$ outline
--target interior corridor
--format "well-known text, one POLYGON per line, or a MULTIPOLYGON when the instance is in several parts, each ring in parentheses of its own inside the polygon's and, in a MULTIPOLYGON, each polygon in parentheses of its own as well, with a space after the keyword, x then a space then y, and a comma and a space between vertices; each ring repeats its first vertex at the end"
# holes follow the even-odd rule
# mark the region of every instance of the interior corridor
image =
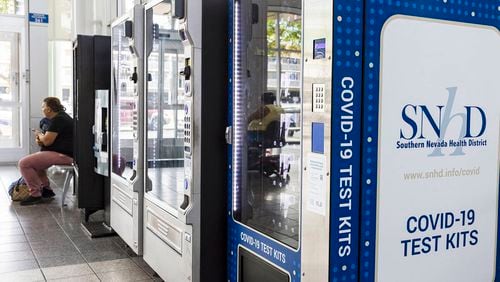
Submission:
MULTIPOLYGON (((15 166, 1 166, 0 172, 0 281, 158 281, 162 281, 142 259, 134 254, 118 236, 104 238, 90 239, 80 227, 80 213, 76 206, 75 198, 69 190, 65 202, 67 206, 61 208, 60 199, 62 192, 63 174, 55 172, 49 173, 52 187, 56 193, 56 197, 38 205, 21 207, 18 202, 12 202, 9 197, 7 191, 9 184, 19 178, 20 174, 15 166)), ((92 220, 98 220, 102 214, 93 216, 92 220)))

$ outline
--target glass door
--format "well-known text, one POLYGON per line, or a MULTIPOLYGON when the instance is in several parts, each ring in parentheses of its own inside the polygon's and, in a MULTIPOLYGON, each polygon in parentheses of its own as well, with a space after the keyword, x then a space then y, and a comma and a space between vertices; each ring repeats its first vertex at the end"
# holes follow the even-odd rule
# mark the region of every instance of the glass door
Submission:
POLYGON ((184 198, 183 194, 184 188, 184 76, 180 75, 185 65, 184 48, 179 33, 179 24, 177 19, 173 19, 169 13, 165 14, 155 10, 164 9, 163 5, 158 5, 153 8, 153 35, 152 46, 147 46, 146 49, 153 48, 147 59, 147 68, 148 78, 146 96, 147 116, 146 187, 147 195, 160 202, 166 210, 171 212, 175 216, 184 198))
POLYGON ((126 21, 113 28, 112 55, 112 85, 113 89, 112 106, 112 155, 112 172, 124 179, 128 180, 132 180, 134 173, 133 167, 134 157, 137 152, 138 148, 134 148, 134 143, 135 133, 134 126, 137 127, 137 96, 134 95, 135 82, 131 79, 134 72, 134 57, 129 47, 131 39, 125 36, 126 21))
MULTIPOLYGON (((281 5, 271 6, 262 5, 256 6, 262 11, 266 20, 256 23, 264 26, 260 29, 246 23, 249 19, 243 17, 234 29, 239 32, 235 39, 234 69, 233 124, 234 135, 233 152, 233 211, 234 219, 253 229, 295 249, 299 247, 301 192, 301 134, 302 125, 301 60, 302 45, 301 30, 301 10, 300 1, 277 1, 281 5)), ((243 4, 245 11, 252 11, 243 4)))
POLYGON ((0 64, 0 150, 5 149, 21 148, 21 108, 19 72, 19 33, 11 32, 0 32, 0 64))

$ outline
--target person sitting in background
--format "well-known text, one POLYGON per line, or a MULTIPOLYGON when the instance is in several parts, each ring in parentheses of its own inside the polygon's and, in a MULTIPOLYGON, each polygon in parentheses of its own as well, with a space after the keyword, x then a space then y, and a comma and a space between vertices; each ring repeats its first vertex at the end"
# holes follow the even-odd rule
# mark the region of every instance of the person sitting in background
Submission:
POLYGON ((55 196, 54 192, 49 188, 49 181, 46 174, 46 169, 53 165, 71 165, 73 162, 73 120, 65 111, 58 98, 54 97, 48 97, 43 100, 42 109, 43 115, 51 121, 45 133, 39 132, 35 132, 35 139, 37 143, 41 148, 41 151, 22 158, 18 164, 20 171, 28 186, 30 191, 30 197, 20 203, 22 205, 31 205, 41 202, 42 197, 47 198, 55 196))

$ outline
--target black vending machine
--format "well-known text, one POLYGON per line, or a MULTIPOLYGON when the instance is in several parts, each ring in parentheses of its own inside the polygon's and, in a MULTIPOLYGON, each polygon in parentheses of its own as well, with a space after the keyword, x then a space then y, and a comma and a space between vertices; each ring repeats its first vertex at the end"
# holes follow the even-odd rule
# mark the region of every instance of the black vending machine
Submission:
POLYGON ((91 237, 97 237, 113 234, 109 227, 109 213, 110 191, 109 177, 105 176, 99 168, 103 164, 98 164, 98 157, 96 157, 95 134, 100 134, 95 132, 96 95, 110 92, 111 51, 110 44, 110 37, 97 35, 93 36, 78 35, 73 45, 73 53, 74 64, 73 68, 74 90, 73 106, 74 110, 74 154, 75 176, 74 184, 77 192, 77 202, 84 215, 82 225, 88 232, 91 237), (90 216, 100 210, 104 210, 104 216, 97 221, 89 220, 90 216))

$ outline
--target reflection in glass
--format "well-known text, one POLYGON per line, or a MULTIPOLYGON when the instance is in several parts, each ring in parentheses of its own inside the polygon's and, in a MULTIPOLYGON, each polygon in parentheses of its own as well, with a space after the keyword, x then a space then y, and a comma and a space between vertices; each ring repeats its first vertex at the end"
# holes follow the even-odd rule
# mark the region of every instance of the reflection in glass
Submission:
POLYGON ((112 46, 112 85, 113 89, 112 106, 112 146, 112 172, 126 179, 130 179, 133 175, 134 148, 133 143, 134 134, 133 121, 137 114, 137 101, 134 95, 134 83, 130 78, 134 71, 134 57, 130 49, 130 39, 125 36, 125 23, 113 27, 112 46))
POLYGON ((146 155, 148 164, 146 174, 148 194, 153 196, 176 210, 183 201, 184 182, 184 114, 183 107, 184 103, 183 78, 180 74, 184 66, 184 48, 179 33, 179 25, 178 20, 172 18, 169 11, 170 7, 168 3, 163 2, 153 8, 153 12, 147 12, 147 17, 152 19, 153 24, 152 41, 152 46, 147 46, 146 49, 153 49, 147 58, 147 72, 150 79, 147 83, 147 150, 146 155))
POLYGON ((237 220, 294 248, 298 248, 300 223, 301 179, 301 41, 301 0, 281 0, 279 6, 258 5, 260 18, 256 21, 252 16, 251 1, 244 1, 236 5, 235 49, 234 106, 235 117, 233 122, 235 135, 233 165, 233 191, 234 195, 233 210, 237 220))

